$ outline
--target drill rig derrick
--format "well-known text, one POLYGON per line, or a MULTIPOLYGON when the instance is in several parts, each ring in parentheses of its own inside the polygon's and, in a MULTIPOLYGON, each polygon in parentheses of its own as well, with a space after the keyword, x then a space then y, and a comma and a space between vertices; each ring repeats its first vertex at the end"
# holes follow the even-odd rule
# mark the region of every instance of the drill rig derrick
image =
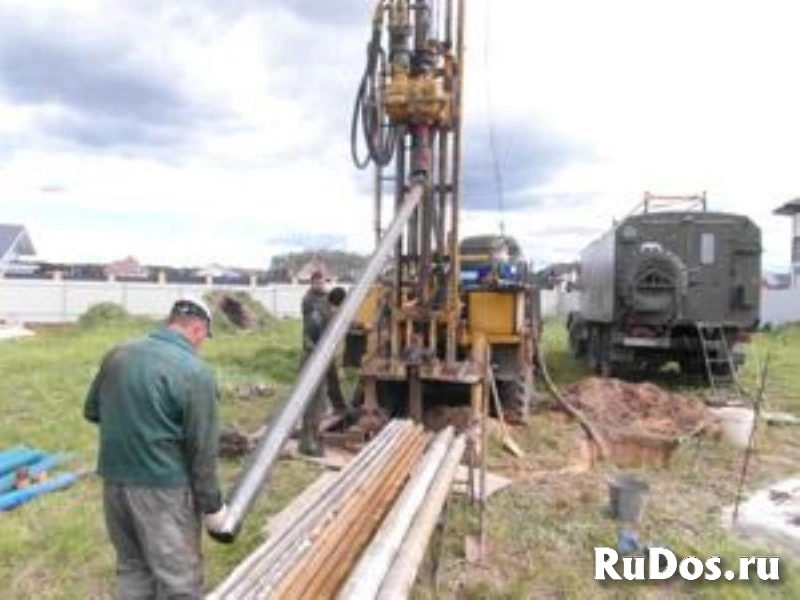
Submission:
POLYGON ((485 345, 477 333, 469 349, 458 343, 464 305, 460 297, 458 231, 460 200, 463 66, 464 0, 421 1, 385 0, 376 6, 366 68, 357 97, 351 138, 354 161, 359 168, 375 163, 375 230, 379 240, 384 206, 393 199, 395 212, 412 185, 422 186, 422 197, 395 249, 392 263, 366 299, 347 337, 346 363, 359 368, 366 420, 371 428, 380 423, 379 411, 394 416, 404 414, 422 422, 427 396, 446 390, 447 395, 466 397, 475 411, 480 411, 485 367, 485 345), (365 159, 358 158, 356 139, 359 118, 368 153, 365 159))

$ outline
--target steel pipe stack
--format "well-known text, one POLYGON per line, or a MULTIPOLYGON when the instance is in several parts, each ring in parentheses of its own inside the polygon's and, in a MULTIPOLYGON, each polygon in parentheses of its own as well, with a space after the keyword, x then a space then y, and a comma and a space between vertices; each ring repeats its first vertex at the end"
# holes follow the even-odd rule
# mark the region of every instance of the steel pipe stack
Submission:
POLYGON ((434 526, 446 498, 465 447, 464 435, 455 436, 451 426, 434 435, 409 420, 397 420, 391 422, 328 484, 293 522, 276 533, 246 559, 208 596, 206 600, 325 598, 376 598, 390 582, 393 589, 409 590, 412 584, 434 526))

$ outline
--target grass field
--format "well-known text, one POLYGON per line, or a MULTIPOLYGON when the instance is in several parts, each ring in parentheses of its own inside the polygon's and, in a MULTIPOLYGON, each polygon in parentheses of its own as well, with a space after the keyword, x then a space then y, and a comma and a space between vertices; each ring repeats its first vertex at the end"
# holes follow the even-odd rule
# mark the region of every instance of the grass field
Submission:
MULTIPOLYGON (((602 513, 607 497, 605 478, 613 469, 605 466, 584 474, 547 474, 571 463, 575 456, 581 430, 557 415, 546 413, 534 417, 527 428, 514 433, 527 452, 526 459, 511 459, 493 446, 490 465, 493 470, 515 476, 516 484, 492 497, 487 508, 490 553, 484 565, 468 565, 464 559, 463 537, 477 532, 477 510, 456 498, 450 504, 438 583, 438 597, 449 598, 778 598, 800 598, 800 579, 784 561, 779 584, 742 583, 706 584, 671 582, 665 585, 601 585, 593 581, 593 546, 615 544, 616 525, 602 513)), ((77 454, 73 467, 94 467, 97 431, 81 417, 84 394, 102 354, 114 343, 148 331, 152 324, 132 322, 120 325, 89 328, 69 327, 39 332, 34 338, 0 342, 0 448, 21 444, 77 454)), ((104 531, 98 479, 91 477, 62 492, 49 494, 0 517, 0 599, 70 599, 111 598, 113 591, 113 556, 104 531)), ((741 455, 724 444, 703 444, 697 457, 691 449, 680 449, 669 470, 642 470, 651 487, 640 530, 644 539, 662 541, 679 554, 736 556, 769 552, 735 542, 719 523, 719 507, 732 503, 741 455)), ((216 374, 223 393, 222 420, 254 430, 282 401, 294 376, 299 356, 299 325, 293 321, 273 321, 262 331, 243 334, 220 333, 203 351, 216 374), (238 385, 267 382, 276 391, 270 397, 240 400, 233 392, 238 385)), ((303 461, 280 461, 237 543, 225 547, 206 540, 208 588, 219 581, 260 541, 265 517, 283 506, 319 473, 303 461)), ((751 352, 771 355, 768 403, 770 409, 800 410, 800 328, 791 328, 757 336, 751 352)), ((748 488, 794 473, 800 454, 800 436, 795 428, 761 428, 748 488)), ((546 345, 552 376, 560 384, 585 375, 566 355, 563 328, 556 322, 547 327, 546 345)), ((419 599, 436 597, 434 585, 423 576, 414 593, 419 599)), ((227 459, 221 469, 227 490, 241 464, 227 459)), ((745 379, 753 380, 752 360, 745 371, 745 379)))

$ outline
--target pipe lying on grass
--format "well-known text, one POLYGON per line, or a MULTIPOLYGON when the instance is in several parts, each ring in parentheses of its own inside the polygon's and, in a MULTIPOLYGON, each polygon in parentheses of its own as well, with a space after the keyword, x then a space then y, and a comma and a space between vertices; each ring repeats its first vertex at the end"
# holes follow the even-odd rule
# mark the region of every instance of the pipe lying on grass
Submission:
POLYGON ((17 507, 28 502, 41 495, 71 486, 81 478, 87 476, 94 471, 89 470, 70 473, 61 473, 46 481, 4 494, 0 496, 0 511, 6 511, 17 507))
POLYGON ((380 590, 374 598, 381 600, 395 600, 399 598, 408 598, 420 565, 424 558, 429 541, 448 496, 466 447, 466 436, 462 433, 451 444, 421 507, 407 532, 391 566, 382 579, 380 590))
POLYGON ((377 471, 387 468, 390 459, 397 451, 401 435, 412 427, 411 421, 390 421, 337 476, 335 480, 295 519, 291 526, 283 528, 280 533, 272 536, 241 563, 234 570, 206 599, 210 600, 244 598, 257 591, 265 595, 267 589, 275 585, 292 566, 309 548, 312 540, 325 525, 334 519, 346 502, 361 490, 366 483, 377 471))
MULTIPOLYGON (((28 467, 28 474, 32 476, 42 473, 66 461, 69 457, 68 455, 59 453, 46 456, 28 467)), ((0 477, 0 494, 14 488, 16 477, 16 471, 0 477)))
POLYGON ((0 460, 0 475, 4 475, 20 467, 26 466, 39 460, 46 454, 42 451, 25 448, 18 451, 14 452, 0 460))
POLYGON ((381 584, 380 575, 387 572, 417 512, 424 501, 433 480, 440 468, 454 435, 452 426, 448 426, 437 434, 431 446, 418 464, 410 479, 391 510, 386 516, 380 528, 373 537, 372 541, 351 573, 338 596, 340 600, 355 600, 374 597, 381 584))

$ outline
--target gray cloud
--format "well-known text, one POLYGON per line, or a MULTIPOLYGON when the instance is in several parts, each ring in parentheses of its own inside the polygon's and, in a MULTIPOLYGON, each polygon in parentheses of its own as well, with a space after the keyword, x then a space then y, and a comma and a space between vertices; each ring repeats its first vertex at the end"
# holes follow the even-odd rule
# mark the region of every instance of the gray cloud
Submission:
POLYGON ((333 1, 307 0, 268 0, 266 4, 280 6, 290 11, 300 18, 313 24, 334 25, 355 25, 364 27, 365 31, 369 24, 372 3, 367 3, 362 0, 341 0, 333 1))
POLYGON ((475 210, 498 210, 500 190, 502 190, 503 209, 510 210, 539 205, 547 201, 548 195, 534 194, 530 190, 549 183, 559 170, 574 162, 591 159, 590 150, 558 137, 546 129, 531 123, 521 123, 515 120, 501 120, 494 124, 494 150, 492 146, 487 122, 476 122, 466 128, 464 146, 464 208, 475 210))
POLYGON ((192 127, 212 117, 212 112, 191 101, 176 82, 177 76, 163 63, 141 57, 135 31, 99 32, 87 29, 75 19, 63 14, 59 19, 45 19, 35 23, 24 14, 0 10, 0 92, 15 104, 60 107, 58 111, 48 111, 39 121, 41 132, 85 147, 96 148, 147 146, 180 143, 189 135, 192 127))

